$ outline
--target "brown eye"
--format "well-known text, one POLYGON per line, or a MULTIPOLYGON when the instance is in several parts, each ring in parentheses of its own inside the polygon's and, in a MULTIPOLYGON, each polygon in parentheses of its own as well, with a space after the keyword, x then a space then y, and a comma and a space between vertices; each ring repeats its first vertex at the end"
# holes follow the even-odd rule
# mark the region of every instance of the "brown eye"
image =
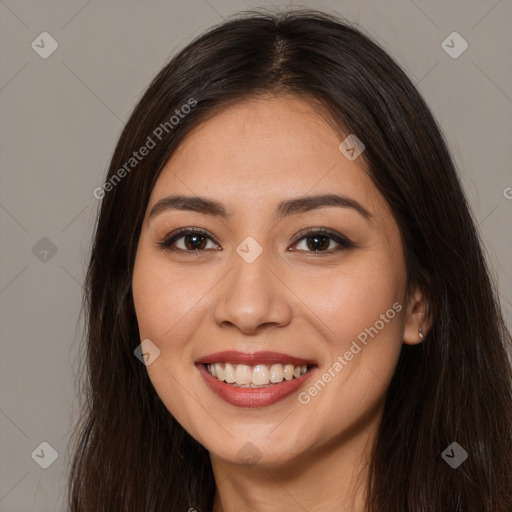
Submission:
POLYGON ((301 242, 305 240, 306 244, 307 250, 325 252, 323 251, 328 250, 331 243, 333 241, 332 238, 326 235, 321 234, 319 235, 309 235, 301 239, 301 242))
POLYGON ((206 231, 198 229, 183 229, 168 238, 159 244, 164 249, 171 251, 175 251, 190 252, 197 251, 199 252, 207 249, 207 242, 210 238, 206 231), (183 238, 182 247, 174 247, 175 243, 183 238))
POLYGON ((305 249, 298 249, 306 252, 327 253, 332 253, 336 251, 356 247, 353 243, 345 237, 337 233, 324 229, 314 229, 302 234, 302 236, 293 244, 296 245, 300 242, 305 241, 305 249), (339 245, 333 248, 331 246, 332 241, 339 245))

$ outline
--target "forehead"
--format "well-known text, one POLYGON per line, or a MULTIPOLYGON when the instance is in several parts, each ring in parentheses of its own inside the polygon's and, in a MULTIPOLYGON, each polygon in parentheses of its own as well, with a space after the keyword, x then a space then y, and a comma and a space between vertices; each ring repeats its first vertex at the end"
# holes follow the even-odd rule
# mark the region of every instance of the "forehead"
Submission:
POLYGON ((357 196, 358 201, 365 202, 369 209, 387 206, 364 169, 362 158, 351 161, 337 148, 342 139, 323 109, 313 102, 293 96, 253 98, 228 106, 189 132, 167 163, 157 180, 150 199, 149 208, 158 200, 171 193, 184 193, 190 195, 211 195, 228 204, 252 205, 279 201, 288 196, 337 192, 346 195, 357 196))

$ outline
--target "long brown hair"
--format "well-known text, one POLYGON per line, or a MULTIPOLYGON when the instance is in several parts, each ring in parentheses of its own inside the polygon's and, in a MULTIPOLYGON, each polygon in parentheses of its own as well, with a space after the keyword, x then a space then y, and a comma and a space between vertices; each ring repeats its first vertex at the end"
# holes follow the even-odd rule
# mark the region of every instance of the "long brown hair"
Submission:
POLYGON ((509 357, 512 341, 502 317, 496 287, 487 268, 479 236, 441 131, 415 86, 390 56, 361 30, 342 18, 308 9, 275 12, 258 10, 240 13, 197 38, 169 61, 153 80, 124 127, 111 161, 98 219, 85 287, 84 308, 88 317, 84 358, 83 414, 75 432, 69 484, 70 512, 150 512, 198 510, 211 511, 215 487, 208 452, 177 423, 158 397, 134 349, 141 343, 131 293, 131 280, 139 234, 152 187, 167 160, 189 131, 226 105, 263 93, 291 94, 315 99, 328 111, 342 132, 357 134, 367 148, 361 157, 373 182, 389 204, 400 229, 406 253, 408 281, 421 284, 429 299, 434 323, 424 342, 414 346, 404 345, 387 394, 385 409, 370 468, 368 512, 510 512, 512 508, 512 377, 509 357), (442 453, 454 440, 468 452, 468 458, 455 470, 443 459, 442 453), (127 165, 136 150, 148 144, 148 136, 155 143, 143 158, 127 165), (169 119, 179 110, 179 121, 169 119))

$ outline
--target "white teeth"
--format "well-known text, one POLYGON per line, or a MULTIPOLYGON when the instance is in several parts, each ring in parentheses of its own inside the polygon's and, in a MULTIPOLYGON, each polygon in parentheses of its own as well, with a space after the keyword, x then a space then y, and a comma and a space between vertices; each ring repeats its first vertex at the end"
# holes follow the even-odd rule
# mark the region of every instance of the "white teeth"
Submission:
POLYGON ((283 378, 283 368, 281 364, 273 364, 270 369, 270 381, 273 383, 277 383, 282 382, 283 378))
POLYGON ((220 363, 215 363, 216 375, 217 378, 222 381, 224 380, 225 373, 220 363))
POLYGON ((230 383, 234 383, 235 381, 235 370, 233 366, 229 363, 226 363, 225 368, 224 378, 225 382, 230 383))
POLYGON ((239 385, 246 385, 251 383, 252 375, 252 371, 251 367, 247 365, 239 364, 236 369, 235 375, 236 379, 236 383, 239 385))
POLYGON ((252 370, 252 384, 263 385, 269 384, 270 373, 267 365, 256 365, 252 370))
POLYGON ((269 365, 259 365, 251 366, 243 364, 223 363, 213 363, 206 366, 208 372, 214 377, 227 383, 232 384, 236 387, 253 387, 251 388, 263 387, 291 380, 294 378, 298 378, 303 375, 309 370, 306 364, 295 366, 291 364, 272 364, 269 369, 269 365))
POLYGON ((294 375, 294 366, 290 364, 284 366, 283 375, 285 380, 292 380, 292 379, 294 375))

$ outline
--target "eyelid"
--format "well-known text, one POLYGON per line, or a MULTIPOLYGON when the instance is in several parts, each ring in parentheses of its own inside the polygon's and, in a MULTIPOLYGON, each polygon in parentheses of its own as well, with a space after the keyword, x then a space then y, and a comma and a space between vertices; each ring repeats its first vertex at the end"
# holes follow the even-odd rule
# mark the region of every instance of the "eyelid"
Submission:
MULTIPOLYGON (((328 228, 320 227, 311 227, 301 231, 297 234, 292 244, 293 245, 297 244, 300 241, 305 238, 310 234, 321 234, 329 237, 341 245, 347 247, 355 247, 355 244, 344 235, 328 228)), ((325 251, 327 254, 333 251, 325 251)), ((313 253, 316 251, 307 251, 313 253)))

